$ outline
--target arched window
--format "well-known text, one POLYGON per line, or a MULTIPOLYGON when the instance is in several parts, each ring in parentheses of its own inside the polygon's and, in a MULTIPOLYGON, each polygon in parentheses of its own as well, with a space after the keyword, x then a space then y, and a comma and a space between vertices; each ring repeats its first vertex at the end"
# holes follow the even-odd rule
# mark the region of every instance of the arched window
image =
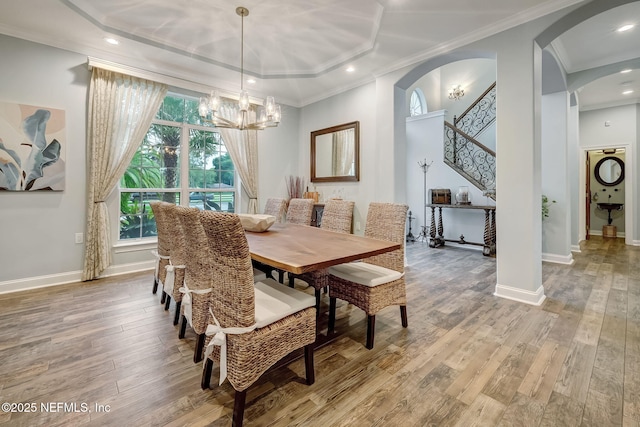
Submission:
POLYGON ((423 92, 419 88, 415 88, 412 92, 410 99, 410 116, 415 116, 427 113, 426 102, 423 92))

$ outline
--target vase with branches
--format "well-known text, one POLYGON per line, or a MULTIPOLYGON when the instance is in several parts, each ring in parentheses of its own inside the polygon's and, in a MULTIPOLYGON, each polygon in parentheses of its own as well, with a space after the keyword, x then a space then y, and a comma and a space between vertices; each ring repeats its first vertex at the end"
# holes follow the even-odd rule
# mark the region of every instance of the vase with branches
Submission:
POLYGON ((305 182, 305 178, 298 176, 288 176, 285 178, 287 187, 289 201, 293 198, 302 198, 304 190, 305 182))

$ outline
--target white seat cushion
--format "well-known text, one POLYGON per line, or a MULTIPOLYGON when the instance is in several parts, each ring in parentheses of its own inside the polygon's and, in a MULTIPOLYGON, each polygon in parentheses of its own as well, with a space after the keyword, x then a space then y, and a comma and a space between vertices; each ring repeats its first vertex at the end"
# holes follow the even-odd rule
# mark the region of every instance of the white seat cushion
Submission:
POLYGON ((372 287, 391 282, 400 279, 404 273, 403 273, 383 267, 363 262, 355 262, 353 263, 346 263, 337 265, 329 268, 329 273, 341 279, 360 284, 365 286, 372 287))
POLYGON ((307 308, 311 307, 315 307, 315 296, 307 294, 279 283, 272 279, 268 279, 254 283, 255 295, 255 317, 257 328, 262 328, 285 317, 307 308))
POLYGON ((266 273, 263 272, 255 268, 253 270, 254 282, 256 282, 264 280, 267 278, 266 273))

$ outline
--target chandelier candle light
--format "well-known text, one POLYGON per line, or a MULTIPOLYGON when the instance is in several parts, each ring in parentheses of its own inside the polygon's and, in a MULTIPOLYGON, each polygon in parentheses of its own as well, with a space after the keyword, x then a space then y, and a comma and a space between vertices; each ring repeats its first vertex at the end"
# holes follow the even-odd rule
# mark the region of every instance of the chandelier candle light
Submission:
POLYGON ((235 121, 222 115, 220 109, 225 108, 222 104, 221 98, 216 90, 212 91, 209 97, 205 98, 200 98, 199 109, 199 115, 206 121, 220 128, 226 128, 242 130, 262 130, 268 127, 277 127, 280 122, 281 116, 281 109, 280 105, 276 104, 273 96, 267 96, 263 105, 256 114, 255 118, 250 117, 251 106, 248 93, 244 88, 244 75, 243 71, 244 61, 243 55, 244 49, 244 17, 249 15, 249 9, 242 7, 237 7, 236 12, 241 18, 241 90, 237 104, 237 113, 235 121))
POLYGON ((464 89, 462 89, 460 85, 459 85, 452 87, 452 88, 449 93, 449 99, 457 100, 461 99, 464 95, 464 89))

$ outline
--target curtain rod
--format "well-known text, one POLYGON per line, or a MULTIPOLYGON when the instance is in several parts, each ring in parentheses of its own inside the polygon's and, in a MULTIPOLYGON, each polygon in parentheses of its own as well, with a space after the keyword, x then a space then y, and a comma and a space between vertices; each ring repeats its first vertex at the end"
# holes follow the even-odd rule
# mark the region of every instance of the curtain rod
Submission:
MULTIPOLYGON (((182 89, 188 90, 204 94, 208 94, 214 88, 207 85, 164 74, 146 70, 101 59, 89 56, 87 59, 87 64, 89 71, 94 67, 127 75, 153 81, 182 89)), ((229 92, 219 88, 214 89, 218 89, 220 96, 230 99, 238 100, 238 93, 229 92)), ((262 105, 263 99, 260 98, 250 97, 250 103, 262 105)))

